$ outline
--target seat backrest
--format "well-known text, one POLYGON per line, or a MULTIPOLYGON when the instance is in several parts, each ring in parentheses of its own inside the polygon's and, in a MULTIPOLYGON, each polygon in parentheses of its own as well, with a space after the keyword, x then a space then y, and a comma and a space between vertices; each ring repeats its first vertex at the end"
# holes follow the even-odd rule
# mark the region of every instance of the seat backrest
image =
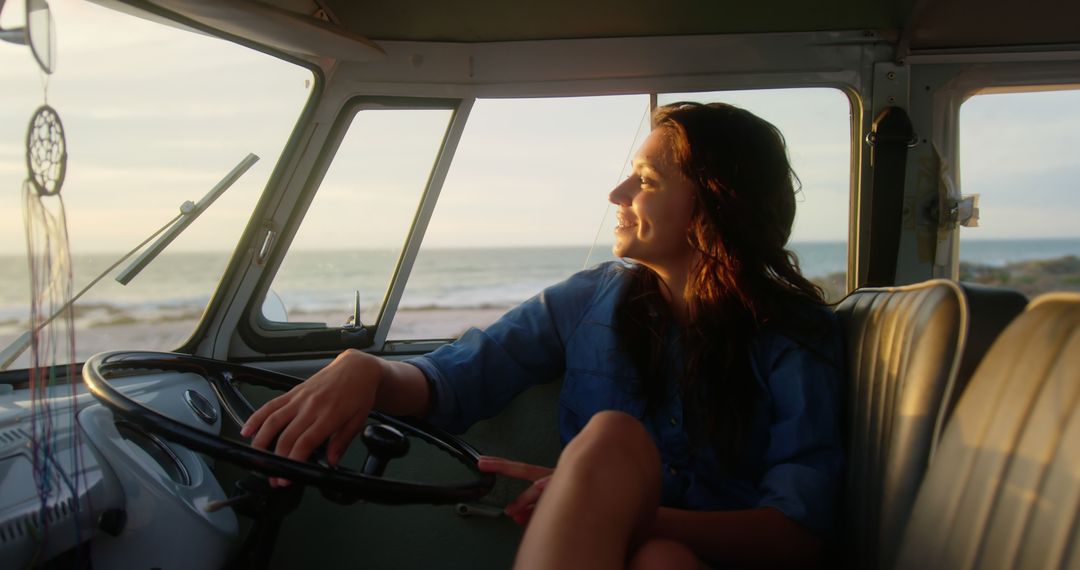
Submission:
POLYGON ((849 379, 846 404, 848 452, 843 543, 843 556, 850 567, 871 569, 890 566, 927 461, 940 408, 959 367, 967 329, 968 316, 963 293, 955 282, 935 280, 910 286, 860 289, 843 300, 836 310, 845 333, 849 379))
POLYGON ((992 344, 1011 321, 1024 310, 1028 302, 1028 298, 1020 292, 1011 289, 961 282, 960 286, 964 294, 969 315, 966 340, 961 355, 960 364, 952 384, 948 387, 935 428, 933 446, 939 441, 944 426, 977 366, 992 344))
POLYGON ((1002 333, 978 367, 947 425, 914 504, 898 557, 897 568, 965 569, 978 568, 1080 568, 1080 294, 1055 293, 1039 297, 1002 333))

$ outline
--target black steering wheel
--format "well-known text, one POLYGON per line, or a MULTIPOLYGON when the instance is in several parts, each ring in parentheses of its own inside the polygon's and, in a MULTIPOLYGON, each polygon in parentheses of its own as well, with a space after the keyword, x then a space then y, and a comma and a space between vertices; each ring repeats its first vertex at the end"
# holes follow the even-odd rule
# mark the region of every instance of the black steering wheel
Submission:
MULTIPOLYGON (((302 382, 299 378, 271 371, 221 361, 174 353, 139 351, 115 351, 93 355, 83 366, 83 377, 91 393, 122 418, 162 437, 211 456, 263 474, 317 487, 329 498, 342 503, 350 503, 361 500, 387 504, 407 504, 414 503, 445 504, 477 500, 491 491, 495 478, 493 474, 479 472, 476 466, 480 453, 464 441, 440 429, 418 420, 393 417, 373 411, 369 417, 382 424, 365 441, 369 448, 369 458, 364 471, 379 473, 388 458, 407 450, 407 441, 391 442, 397 432, 384 426, 391 426, 405 435, 417 437, 442 450, 465 465, 476 475, 474 481, 456 485, 437 485, 391 479, 342 467, 332 467, 321 461, 297 461, 204 431, 166 416, 132 399, 111 385, 110 379, 157 371, 195 373, 207 380, 230 419, 240 426, 255 410, 239 390, 239 384, 251 384, 285 391, 302 382), (376 457, 381 440, 383 449, 389 444, 389 457, 376 457)), ((198 402, 188 404, 198 413, 198 402)))

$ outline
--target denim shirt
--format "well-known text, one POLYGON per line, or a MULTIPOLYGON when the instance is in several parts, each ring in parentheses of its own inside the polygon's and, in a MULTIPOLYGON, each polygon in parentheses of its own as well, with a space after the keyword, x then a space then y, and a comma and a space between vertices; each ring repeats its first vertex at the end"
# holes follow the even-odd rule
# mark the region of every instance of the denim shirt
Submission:
POLYGON ((676 342, 669 356, 669 377, 666 401, 646 412, 645 401, 636 393, 637 371, 628 356, 620 351, 613 325, 615 310, 629 281, 625 265, 611 261, 576 274, 518 306, 485 330, 470 329, 458 340, 427 355, 409 360, 425 373, 433 389, 429 422, 460 433, 477 421, 494 416, 517 395, 531 386, 563 377, 558 418, 559 432, 564 445, 575 436, 595 413, 606 410, 623 411, 640 419, 658 446, 663 466, 662 505, 693 510, 727 510, 772 507, 824 536, 832 534, 843 470, 839 393, 843 371, 841 335, 831 312, 822 308, 834 331, 813 342, 800 344, 778 333, 760 333, 751 341, 751 364, 760 390, 751 419, 743 454, 737 465, 724 468, 709 444, 695 444, 687 433, 679 384, 682 357, 676 342))

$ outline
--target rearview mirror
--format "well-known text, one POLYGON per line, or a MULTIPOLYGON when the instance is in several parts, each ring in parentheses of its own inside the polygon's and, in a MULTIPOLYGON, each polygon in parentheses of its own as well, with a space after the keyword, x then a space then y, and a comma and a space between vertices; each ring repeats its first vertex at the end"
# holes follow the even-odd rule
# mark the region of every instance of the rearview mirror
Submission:
POLYGON ((27 0, 26 5, 27 22, 26 29, 27 39, 36 60, 45 73, 50 74, 55 70, 56 44, 55 26, 47 0, 27 0))
MULTIPOLYGON (((51 74, 55 70, 56 45, 55 26, 47 0, 26 0, 25 9, 26 25, 21 27, 5 28, 0 27, 0 40, 22 45, 29 44, 32 52, 41 69, 47 74, 51 74)), ((0 0, 0 13, 1 15, 6 0, 0 0)))

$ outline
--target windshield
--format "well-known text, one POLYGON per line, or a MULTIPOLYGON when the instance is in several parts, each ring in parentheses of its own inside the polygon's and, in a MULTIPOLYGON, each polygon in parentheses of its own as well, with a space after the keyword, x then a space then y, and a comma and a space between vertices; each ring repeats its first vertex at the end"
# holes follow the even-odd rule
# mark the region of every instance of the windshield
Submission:
MULTIPOLYGON (((303 67, 221 40, 149 22, 83 1, 51 1, 56 23, 58 66, 46 83, 25 46, 0 43, 0 64, 4 87, 0 92, 0 231, 0 346, 5 346, 26 330, 29 314, 29 283, 20 190, 26 177, 24 142, 29 118, 46 99, 63 120, 69 158, 63 189, 76 291, 179 213, 181 203, 199 200, 250 152, 262 158, 127 286, 118 285, 110 274, 75 305, 77 359, 108 349, 174 349, 188 339, 212 293, 312 89, 313 73, 303 67)), ((11 368, 28 366, 26 353, 11 368)))

